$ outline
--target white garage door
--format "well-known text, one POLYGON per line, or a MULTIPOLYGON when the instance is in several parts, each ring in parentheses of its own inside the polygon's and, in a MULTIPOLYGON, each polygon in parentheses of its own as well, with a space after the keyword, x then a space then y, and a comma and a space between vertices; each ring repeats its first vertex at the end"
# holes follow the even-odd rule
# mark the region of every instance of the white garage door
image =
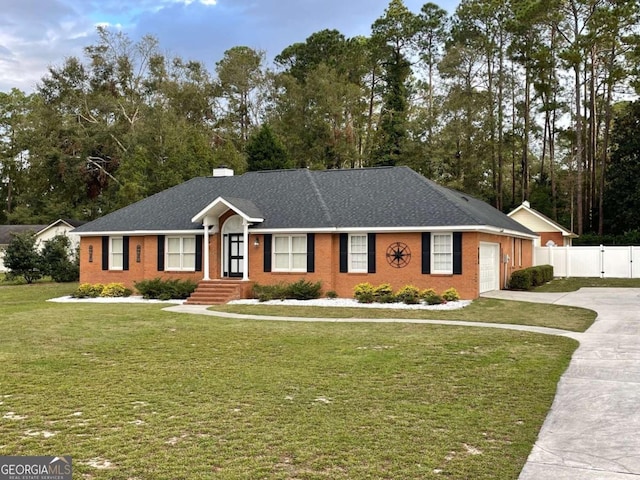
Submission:
POLYGON ((493 290, 498 290, 500 287, 500 277, 499 273, 500 261, 500 248, 499 244, 493 243, 481 243, 480 244, 479 266, 480 272, 480 283, 479 287, 480 293, 482 293, 493 290))

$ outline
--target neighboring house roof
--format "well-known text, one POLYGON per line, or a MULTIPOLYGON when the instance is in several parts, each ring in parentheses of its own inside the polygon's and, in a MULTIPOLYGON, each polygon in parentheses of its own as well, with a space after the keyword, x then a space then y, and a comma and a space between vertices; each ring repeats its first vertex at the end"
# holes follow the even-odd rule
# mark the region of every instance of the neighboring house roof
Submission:
POLYGON ((252 231, 287 230, 335 230, 364 229, 375 230, 412 229, 430 227, 466 227, 477 230, 487 229, 528 237, 537 236, 533 232, 486 203, 467 195, 441 186, 406 167, 380 167, 378 168, 327 170, 318 171, 302 169, 252 172, 237 176, 195 178, 76 228, 73 232, 81 235, 123 232, 173 232, 202 230, 201 221, 210 212, 219 214, 222 203, 254 223, 252 231))
POLYGON ((0 245, 7 245, 11 242, 13 238, 12 234, 17 234, 21 233, 30 232, 36 234, 46 227, 48 225, 0 225, 0 245))
POLYGON ((38 236, 39 235, 52 228, 60 226, 65 226, 70 229, 73 229, 87 223, 86 221, 75 220, 69 219, 59 219, 46 226, 36 232, 38 236))
POLYGON ((524 225, 539 232, 560 232, 565 237, 572 238, 576 238, 579 236, 571 231, 565 228, 561 225, 538 211, 532 208, 528 201, 525 201, 519 206, 507 214, 510 217, 517 221, 520 219, 524 225), (523 214, 532 216, 535 220, 532 222, 523 217, 523 214), (542 226, 546 229, 537 228, 535 226, 542 226))
POLYGON ((28 232, 32 232, 38 236, 50 229, 60 225, 66 226, 70 229, 83 225, 88 222, 68 219, 59 219, 47 225, 35 224, 37 225, 0 225, 0 245, 5 245, 10 243, 12 239, 12 234, 28 232))

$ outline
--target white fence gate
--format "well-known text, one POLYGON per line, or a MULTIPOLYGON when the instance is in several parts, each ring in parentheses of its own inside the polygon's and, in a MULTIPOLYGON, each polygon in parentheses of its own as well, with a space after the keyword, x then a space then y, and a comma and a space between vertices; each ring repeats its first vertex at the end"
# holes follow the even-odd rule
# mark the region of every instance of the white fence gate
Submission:
POLYGON ((636 246, 601 246, 534 247, 534 265, 553 265, 555 277, 588 277, 611 278, 640 278, 640 247, 636 246))

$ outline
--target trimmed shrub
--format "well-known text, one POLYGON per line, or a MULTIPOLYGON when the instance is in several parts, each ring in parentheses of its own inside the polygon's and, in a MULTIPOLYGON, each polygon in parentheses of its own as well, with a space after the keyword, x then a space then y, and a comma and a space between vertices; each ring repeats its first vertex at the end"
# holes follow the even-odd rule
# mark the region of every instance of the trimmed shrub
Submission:
POLYGON ((101 297, 127 297, 131 295, 132 291, 124 286, 124 284, 120 283, 110 283, 105 286, 100 294, 101 297))
POLYGON ((286 288, 285 295, 286 293, 286 298, 301 300, 318 299, 321 295, 321 282, 313 283, 302 279, 298 281, 290 284, 286 288))
POLYGON ((437 293, 434 289, 430 288, 426 288, 428 289, 425 289, 420 292, 420 296, 421 300, 425 301, 428 297, 431 297, 437 295, 437 293))
POLYGON ((78 287, 72 295, 72 297, 77 298, 95 298, 101 296, 102 293, 105 287, 104 285, 99 283, 95 284, 83 283, 78 286, 78 287))
POLYGON ((412 285, 406 285, 399 290, 395 295, 397 301, 407 304, 418 304, 420 301, 420 290, 416 287, 412 285))
POLYGON ((333 290, 329 290, 331 291, 326 292, 326 297, 330 299, 334 299, 338 297, 338 293, 333 290))
POLYGON ((392 286, 388 283, 383 283, 374 288, 373 294, 375 302, 384 303, 392 303, 396 302, 396 299, 393 290, 392 286))
POLYGON ((543 275, 543 280, 545 283, 553 280, 554 276, 553 266, 551 265, 541 265, 537 268, 541 268, 543 275))
POLYGON ((374 303, 374 286, 367 282, 363 283, 357 284, 354 288, 354 298, 360 303, 374 303))
POLYGON ((530 269, 524 269, 513 272, 510 278, 509 283, 509 289, 514 290, 532 290, 532 275, 530 269))
POLYGON ((549 265, 541 265, 527 268, 513 272, 509 281, 509 289, 516 290, 530 290, 534 287, 542 285, 549 281, 553 280, 553 266, 549 265))
POLYGON ((185 280, 171 279, 165 280, 158 277, 148 280, 143 280, 134 283, 136 288, 145 299, 158 299, 162 300, 179 299, 186 299, 195 291, 197 284, 191 280, 185 280))
POLYGON ((531 282, 533 287, 541 285, 544 283, 544 279, 542 270, 538 267, 537 266, 533 267, 530 267, 531 277, 531 282))
POLYGON ((277 284, 269 285, 265 285, 255 284, 253 288, 253 296, 260 302, 264 302, 276 299, 284 300, 286 297, 286 287, 282 282, 277 284))
POLYGON ((442 297, 445 301, 449 302, 450 301, 456 301, 460 299, 460 298, 459 294, 456 289, 452 287, 452 288, 447 289, 442 295, 442 297))
POLYGON ((305 300, 320 298, 321 294, 321 282, 314 283, 304 280, 300 280, 289 284, 281 283, 270 285, 263 285, 255 284, 253 288, 253 297, 262 302, 279 299, 282 300, 286 299, 305 300))
POLYGON ((434 292, 426 295, 422 297, 424 302, 428 305, 437 305, 445 303, 445 301, 442 296, 434 292))

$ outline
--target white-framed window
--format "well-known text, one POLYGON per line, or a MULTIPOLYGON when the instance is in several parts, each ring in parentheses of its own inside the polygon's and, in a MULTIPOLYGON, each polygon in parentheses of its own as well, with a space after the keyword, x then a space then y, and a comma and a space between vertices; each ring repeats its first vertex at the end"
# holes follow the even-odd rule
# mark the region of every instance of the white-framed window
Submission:
POLYGON ((123 237, 111 237, 109 244, 109 270, 123 270, 124 254, 124 242, 123 237))
POLYGON ((367 234, 349 234, 348 253, 348 268, 349 272, 364 273, 368 272, 368 253, 367 234))
POLYGON ((518 250, 518 264, 521 268, 522 264, 523 248, 523 240, 521 239, 519 239, 518 250))
POLYGON ((452 233, 434 233, 432 236, 432 243, 431 247, 432 257, 432 266, 431 273, 438 274, 453 274, 453 237, 452 233))
POLYGON ((165 257, 166 255, 165 269, 171 271, 195 271, 196 255, 196 241, 195 236, 188 236, 186 237, 167 237, 166 242, 165 257))
POLYGON ((273 240, 273 271, 288 272, 306 272, 307 268, 307 239, 306 235, 274 235, 273 240))

